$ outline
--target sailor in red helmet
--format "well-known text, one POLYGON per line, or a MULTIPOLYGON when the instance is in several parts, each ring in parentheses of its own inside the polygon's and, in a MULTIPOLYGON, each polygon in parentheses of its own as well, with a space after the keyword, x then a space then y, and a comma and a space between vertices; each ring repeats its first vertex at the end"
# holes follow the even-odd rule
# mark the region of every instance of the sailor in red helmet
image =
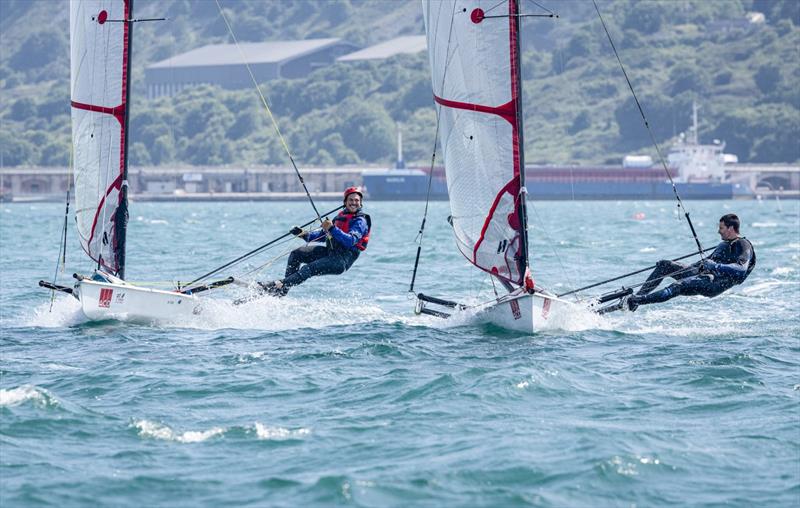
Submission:
POLYGON ((291 287, 301 284, 310 277, 332 274, 340 274, 348 270, 367 246, 369 239, 371 224, 370 216, 362 212, 363 193, 359 187, 349 187, 344 192, 344 209, 331 221, 326 218, 322 223, 322 228, 312 231, 305 231, 298 227, 292 228, 291 233, 306 240, 307 244, 292 251, 289 257, 284 278, 270 283, 258 283, 261 288, 270 295, 281 297, 286 295, 291 287))

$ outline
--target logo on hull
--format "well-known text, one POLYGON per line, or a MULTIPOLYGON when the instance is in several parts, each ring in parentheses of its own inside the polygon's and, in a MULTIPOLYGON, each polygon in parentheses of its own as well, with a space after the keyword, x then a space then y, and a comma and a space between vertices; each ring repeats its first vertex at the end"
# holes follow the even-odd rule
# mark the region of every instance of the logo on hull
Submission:
POLYGON ((98 307, 105 308, 109 308, 111 301, 113 293, 113 289, 104 288, 100 290, 98 307))
POLYGON ((511 307, 512 313, 515 320, 517 320, 521 318, 521 313, 518 301, 517 300, 513 300, 509 302, 511 307))

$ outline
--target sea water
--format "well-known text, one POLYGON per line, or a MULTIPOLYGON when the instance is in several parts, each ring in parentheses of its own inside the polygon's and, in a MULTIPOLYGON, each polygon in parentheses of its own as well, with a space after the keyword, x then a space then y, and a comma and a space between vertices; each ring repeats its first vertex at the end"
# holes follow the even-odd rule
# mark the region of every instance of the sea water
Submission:
MULTIPOLYGON (((758 255, 758 265, 748 280, 717 298, 690 297, 603 317, 579 313, 557 321, 531 336, 499 329, 470 316, 448 320, 414 315, 409 289, 423 202, 366 203, 375 225, 369 248, 346 275, 312 279, 281 300, 266 298, 237 307, 229 302, 246 294, 245 287, 208 292, 203 314, 185 322, 141 324, 85 321, 74 298, 37 288, 38 279, 54 279, 64 214, 64 204, 0 204, 0 326, 0 506, 55 506, 553 506, 759 506, 800 506, 800 209, 798 201, 725 201, 686 203, 703 247, 716 245, 718 217, 738 212, 758 255)), ((697 250, 685 219, 673 202, 531 202, 529 231, 532 269, 537 283, 559 293, 697 250)), ((199 276, 313 217, 308 203, 131 203, 127 279, 164 287, 199 276)), ((446 203, 431 204, 415 291, 474 304, 493 298, 492 282, 455 250, 446 203)), ((294 239, 219 275, 266 281, 281 276, 287 251, 301 243, 294 239)), ((69 285, 72 272, 90 273, 92 265, 79 248, 70 219, 66 269, 57 280, 69 285)), ((586 294, 641 282, 645 274, 586 294)), ((322 210, 337 203, 317 203, 322 210)))

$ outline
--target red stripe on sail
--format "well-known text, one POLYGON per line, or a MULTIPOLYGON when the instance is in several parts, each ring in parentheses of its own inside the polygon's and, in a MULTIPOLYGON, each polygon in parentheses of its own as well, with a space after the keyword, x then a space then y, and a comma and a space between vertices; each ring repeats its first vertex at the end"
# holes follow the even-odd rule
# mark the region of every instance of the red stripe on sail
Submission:
MULTIPOLYGON (((477 252, 485 237, 486 232, 490 224, 501 199, 505 193, 511 194, 514 198, 515 202, 518 197, 519 191, 519 179, 511 179, 501 190, 496 196, 481 230, 480 236, 475 245, 473 252, 473 256, 472 263, 481 268, 487 271, 486 268, 482 267, 477 264, 477 252)), ((519 282, 516 278, 503 277, 493 270, 489 273, 513 282, 519 282)))
MULTIPOLYGON (((104 206, 106 197, 114 190, 118 190, 121 188, 122 178, 121 173, 106 190, 102 199, 101 199, 95 214, 89 238, 87 241, 87 247, 91 248, 92 241, 93 241, 98 220, 101 212, 104 206)), ((106 267, 116 272, 116 267, 106 267)), ((91 252, 87 252, 91 257, 97 261, 91 254, 91 252)), ((101 253, 97 253, 99 258, 101 253)), ((111 219, 113 222, 113 215, 111 219)))
POLYGON ((82 103, 75 101, 71 101, 71 106, 74 108, 94 112, 112 115, 118 120, 123 128, 124 130, 124 119, 126 108, 124 103, 114 107, 107 107, 82 103))
POLYGON ((516 125, 516 104, 514 99, 500 106, 496 107, 456 101, 440 98, 434 94, 434 100, 441 105, 455 109, 460 109, 484 113, 494 114, 502 117, 514 126, 516 125))

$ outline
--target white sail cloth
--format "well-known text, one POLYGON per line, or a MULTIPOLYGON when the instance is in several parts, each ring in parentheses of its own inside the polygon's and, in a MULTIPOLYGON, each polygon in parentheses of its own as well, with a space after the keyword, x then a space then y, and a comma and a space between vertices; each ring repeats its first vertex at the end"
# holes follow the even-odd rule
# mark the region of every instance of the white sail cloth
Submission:
POLYGON ((81 245, 88 255, 114 274, 119 270, 118 248, 119 238, 117 212, 122 200, 121 192, 125 163, 124 130, 126 110, 125 83, 128 77, 127 46, 127 23, 119 22, 128 18, 128 0, 70 0, 71 83, 73 156, 76 220, 81 245))
POLYGON ((520 204, 520 150, 517 117, 517 40, 515 24, 510 16, 516 13, 516 1, 505 2, 473 0, 423 0, 423 6, 434 94, 440 122, 439 133, 445 164, 453 227, 459 250, 476 266, 512 283, 523 284, 527 253, 523 245, 524 208, 520 204), (490 15, 501 16, 496 18, 484 18, 490 15))

